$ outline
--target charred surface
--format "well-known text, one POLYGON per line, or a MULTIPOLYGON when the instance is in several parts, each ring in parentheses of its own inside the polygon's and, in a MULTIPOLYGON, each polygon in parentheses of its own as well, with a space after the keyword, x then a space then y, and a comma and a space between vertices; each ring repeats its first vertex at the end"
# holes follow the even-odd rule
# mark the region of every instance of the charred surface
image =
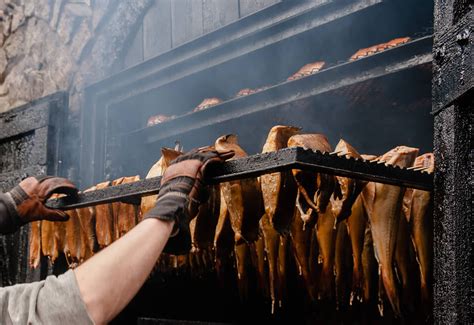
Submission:
MULTIPOLYGON (((23 179, 28 176, 42 175, 46 174, 59 175, 64 172, 60 162, 64 156, 60 148, 63 138, 63 127, 65 112, 67 108, 68 97, 66 93, 57 93, 25 105, 0 115, 0 191, 6 191, 11 189, 23 179)), ((23 227, 16 233, 0 237, 0 285, 4 286, 39 279, 41 270, 34 271, 28 268, 28 239, 29 227, 23 227)))
POLYGON ((474 118, 473 41, 474 13, 472 9, 472 1, 459 1, 455 0, 439 1, 435 2, 435 41, 433 53, 434 57, 433 92, 433 111, 435 115, 434 150, 436 164, 434 200, 434 253, 434 323, 439 324, 463 324, 472 323, 473 315, 473 244, 474 240, 473 213, 472 209, 474 185, 473 179, 474 139, 474 118))

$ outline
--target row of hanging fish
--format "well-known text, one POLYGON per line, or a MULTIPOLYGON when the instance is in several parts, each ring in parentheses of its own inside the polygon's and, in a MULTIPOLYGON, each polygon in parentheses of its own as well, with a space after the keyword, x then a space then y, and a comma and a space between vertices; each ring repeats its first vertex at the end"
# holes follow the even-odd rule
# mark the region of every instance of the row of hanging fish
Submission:
MULTIPOLYGON (((295 263, 310 301, 327 300, 335 301, 338 308, 356 303, 378 301, 381 314, 384 306, 388 303, 396 316, 415 307, 414 300, 420 297, 423 308, 430 311, 432 280, 432 200, 429 192, 402 188, 396 186, 363 181, 300 170, 294 170, 264 175, 258 178, 233 181, 221 184, 221 208, 214 242, 217 273, 223 273, 229 257, 233 255, 240 295, 244 300, 249 292, 249 276, 250 270, 258 274, 258 289, 270 299, 273 312, 285 303, 290 263, 295 263)), ((262 152, 274 151, 287 147, 298 147, 350 157, 376 161, 383 164, 415 169, 433 173, 434 159, 431 153, 418 156, 418 149, 404 146, 396 147, 380 157, 360 154, 349 144, 342 139, 333 151, 326 137, 320 134, 299 134, 299 128, 285 126, 276 126, 271 129, 262 152)), ((245 151, 239 146, 235 134, 219 137, 215 144, 217 150, 235 150, 235 159, 246 156, 245 151)))
MULTIPOLYGON (((353 61, 367 57, 404 44, 412 40, 410 37, 401 37, 390 40, 390 41, 378 44, 365 48, 360 49, 353 54, 349 59, 349 61, 353 61)), ((323 69, 328 67, 328 65, 325 61, 320 60, 308 63, 304 65, 293 74, 286 79, 288 81, 292 81, 315 74, 323 69)), ((193 109, 192 112, 198 112, 220 104, 225 100, 215 97, 202 99, 202 102, 193 109)), ((237 92, 234 97, 235 98, 246 96, 265 90, 271 87, 271 85, 265 85, 265 86, 254 88, 244 88, 237 92)), ((159 114, 161 115, 150 116, 147 122, 147 126, 153 126, 175 118, 178 116, 168 116, 159 114)))
MULTIPOLYGON (((432 199, 429 192, 300 170, 264 174, 260 177, 232 181, 211 187, 209 201, 201 207, 196 218, 191 221, 192 248, 188 255, 178 256, 162 254, 156 266, 156 272, 182 271, 197 276, 206 272, 215 272, 225 287, 230 274, 234 274, 240 297, 244 302, 256 289, 270 302, 272 313, 284 306, 287 296, 289 269, 296 268, 309 301, 335 301, 338 308, 351 305, 378 302, 382 313, 384 305, 390 305, 395 315, 399 315, 414 306, 414 300, 420 298, 423 307, 428 311, 431 305, 433 244, 432 231, 432 199), (256 285, 251 279, 250 274, 257 274, 256 285)), ((124 203, 107 204, 69 211, 70 219, 66 223, 38 222, 32 224, 30 242, 30 263, 34 268, 39 265, 41 255, 49 257, 53 263, 60 253, 64 253, 70 266, 76 266, 129 231, 155 203, 156 196, 144 197, 140 207, 124 203)), ((397 147, 379 157, 360 154, 350 145, 342 139, 333 150, 327 138, 320 134, 300 134, 299 128, 287 126, 275 126, 270 131, 262 152, 274 151, 288 147, 298 147, 402 167, 433 172, 434 164, 433 154, 418 155, 418 149, 403 146, 397 147)), ((225 135, 217 139, 214 145, 217 150, 234 150, 236 159, 248 156, 234 135, 225 135)), ((162 175, 169 163, 181 153, 171 149, 163 149, 161 158, 150 170, 146 178, 162 175)), ((138 180, 138 177, 125 178, 99 184, 87 191, 138 180)))

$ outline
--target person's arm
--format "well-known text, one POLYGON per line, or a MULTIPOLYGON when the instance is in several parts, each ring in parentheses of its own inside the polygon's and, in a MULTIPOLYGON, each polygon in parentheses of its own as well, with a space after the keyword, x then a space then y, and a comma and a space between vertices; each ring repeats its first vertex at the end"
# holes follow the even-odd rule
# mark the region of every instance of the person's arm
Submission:
POLYGON ((142 221, 128 233, 108 247, 94 256, 74 270, 80 292, 89 314, 96 324, 104 324, 110 321, 123 309, 139 290, 151 272, 171 233, 174 223, 173 221, 164 221, 153 218, 149 218, 142 221))
POLYGON ((76 188, 69 180, 63 178, 46 176, 40 177, 30 177, 24 180, 17 186, 7 193, 0 193, 0 234, 6 234, 14 232, 26 223, 39 220, 62 221, 68 221, 68 216, 64 211, 50 209, 44 205, 45 201, 54 193, 73 195, 78 192, 76 188))
POLYGON ((165 172, 161 181, 161 186, 155 206, 144 216, 144 220, 124 236, 80 266, 75 271, 78 286, 90 316, 98 324, 104 324, 113 319, 128 303, 132 299, 148 277, 162 251, 174 253, 183 253, 190 249, 190 241, 189 221, 197 214, 200 203, 206 200, 206 192, 203 180, 203 176, 206 166, 212 163, 217 163, 233 156, 231 152, 219 153, 209 148, 202 148, 175 159, 165 172))

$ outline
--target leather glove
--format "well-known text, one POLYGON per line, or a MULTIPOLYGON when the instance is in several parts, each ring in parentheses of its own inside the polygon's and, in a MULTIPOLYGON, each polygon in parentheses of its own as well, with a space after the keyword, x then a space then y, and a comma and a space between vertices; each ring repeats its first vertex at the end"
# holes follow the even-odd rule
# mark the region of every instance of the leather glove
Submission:
POLYGON ((44 203, 54 194, 77 195, 77 189, 71 182, 63 178, 46 176, 40 177, 30 177, 24 180, 9 192, 0 195, 0 200, 6 207, 7 213, 2 213, 0 225, 0 232, 6 233, 13 232, 23 225, 29 222, 41 220, 58 221, 67 221, 69 218, 65 212, 46 207, 44 203))
POLYGON ((232 151, 218 152, 211 147, 205 147, 190 151, 190 152, 175 159, 166 170, 162 176, 161 185, 155 207, 150 210, 143 218, 155 218, 168 221, 175 220, 175 225, 172 234, 163 251, 169 254, 179 255, 186 253, 191 249, 191 240, 189 226, 190 220, 196 216, 199 210, 199 206, 207 200, 208 196, 205 180, 205 170, 211 164, 220 163, 230 158, 235 154, 232 151))

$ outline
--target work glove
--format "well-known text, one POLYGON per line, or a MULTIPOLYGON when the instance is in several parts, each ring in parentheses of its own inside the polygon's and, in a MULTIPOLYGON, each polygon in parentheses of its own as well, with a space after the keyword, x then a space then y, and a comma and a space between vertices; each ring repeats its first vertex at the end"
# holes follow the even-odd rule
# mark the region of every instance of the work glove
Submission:
POLYGON ((191 248, 191 239, 189 227, 189 223, 197 214, 199 210, 199 206, 208 200, 208 193, 205 178, 205 172, 207 167, 212 164, 221 163, 234 155, 233 151, 218 152, 211 147, 206 147, 193 150, 173 160, 162 176, 161 185, 155 207, 150 210, 143 218, 155 218, 168 221, 175 220, 175 225, 170 238, 163 251, 169 254, 179 255, 187 253, 191 248))
POLYGON ((45 202, 54 194, 77 195, 77 189, 71 182, 63 178, 47 176, 40 177, 30 177, 24 180, 9 192, 0 195, 0 200, 5 206, 7 211, 0 213, 0 233, 10 233, 15 231, 23 225, 29 222, 41 220, 58 221, 67 221, 69 217, 65 212, 59 210, 51 209, 45 206, 45 202))

